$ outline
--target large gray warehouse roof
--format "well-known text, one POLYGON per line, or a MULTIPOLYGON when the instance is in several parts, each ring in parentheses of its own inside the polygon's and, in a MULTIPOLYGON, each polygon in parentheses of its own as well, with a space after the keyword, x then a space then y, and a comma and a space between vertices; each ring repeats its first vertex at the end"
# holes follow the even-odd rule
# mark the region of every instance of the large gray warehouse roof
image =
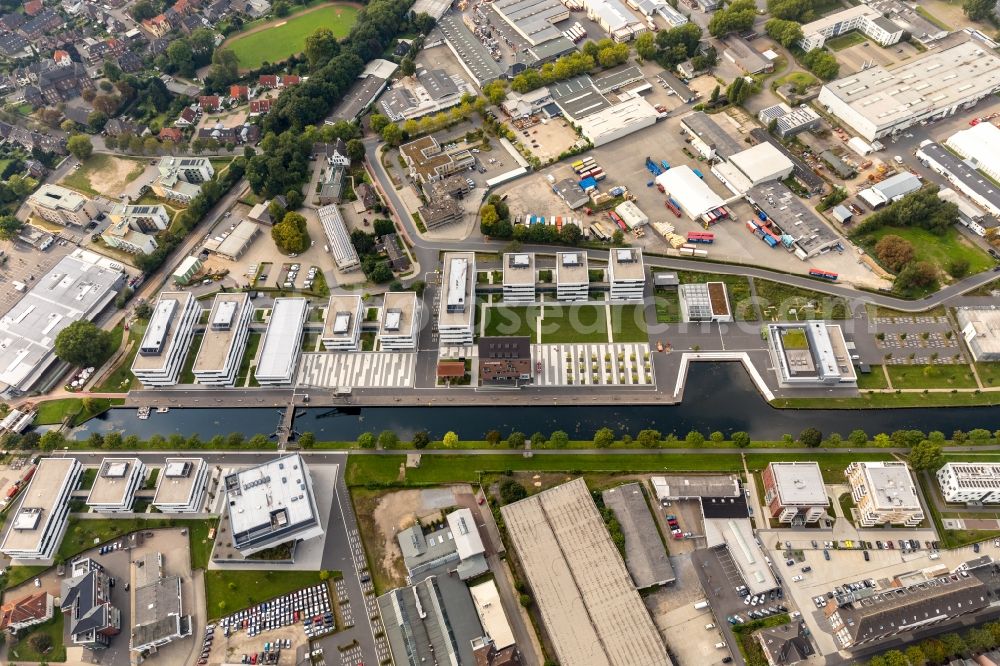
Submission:
POLYGON ((728 134, 711 118, 705 113, 698 111, 685 116, 681 120, 682 124, 691 132, 698 136, 705 143, 715 148, 716 154, 725 159, 743 150, 742 146, 728 134))
POLYGON ((503 75, 504 71, 498 63, 494 61, 489 52, 459 18, 449 15, 441 18, 438 23, 438 27, 451 47, 456 53, 459 59, 476 80, 477 84, 481 86, 499 78, 503 75))
POLYGON ((625 536, 626 564, 636 586, 641 589, 675 581, 676 577, 640 484, 634 482, 603 491, 602 496, 606 507, 612 509, 621 526, 625 536))
POLYGON ((564 113, 572 119, 579 119, 610 107, 611 103, 595 88, 589 76, 581 75, 553 85, 549 87, 551 97, 564 113))
POLYGON ((928 143, 920 147, 920 151, 924 153, 935 161, 942 167, 951 173, 955 180, 959 181, 986 201, 996 208, 1000 209, 1000 188, 972 166, 937 143, 928 143))
POLYGON ((672 664, 661 638, 633 584, 583 479, 579 478, 501 508, 502 514, 513 544, 527 577, 559 662, 564 666, 661 666, 672 664))

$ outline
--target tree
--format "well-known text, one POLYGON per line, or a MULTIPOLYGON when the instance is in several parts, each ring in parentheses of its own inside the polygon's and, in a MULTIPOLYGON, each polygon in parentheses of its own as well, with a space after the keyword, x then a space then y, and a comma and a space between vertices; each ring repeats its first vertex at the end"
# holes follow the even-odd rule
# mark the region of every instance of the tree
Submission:
POLYGON ((136 22, 138 22, 155 17, 158 13, 157 9, 150 0, 139 0, 131 7, 131 13, 136 22))
POLYGON ((414 60, 408 56, 405 56, 400 62, 400 74, 404 77, 415 75, 416 68, 414 60))
POLYGON ((802 63, 814 74, 820 78, 828 81, 836 78, 839 72, 839 64, 834 55, 824 49, 818 48, 804 54, 801 58, 802 63))
POLYGON ((729 103, 735 105, 742 105, 744 101, 752 95, 754 91, 754 84, 743 77, 736 77, 727 89, 727 98, 729 103))
POLYGON ((487 432, 485 436, 485 440, 489 445, 494 446, 498 445, 503 438, 501 432, 495 429, 487 432))
POLYGON ((615 437, 613 432, 610 428, 602 427, 595 434, 593 440, 596 447, 601 448, 608 448, 614 443, 615 437))
POLYGON ((720 431, 714 431, 710 434, 709 439, 714 443, 722 443, 725 439, 725 435, 720 431))
POLYGON ((743 430, 732 433, 731 438, 734 444, 739 448, 745 448, 749 447, 751 440, 749 434, 743 430))
POLYGON ((920 647, 916 645, 912 645, 906 649, 905 654, 906 657, 909 662, 910 666, 924 666, 927 660, 926 656, 920 647))
POLYGON ((414 433, 411 444, 415 449, 424 449, 430 444, 430 435, 425 429, 414 433))
POLYGON ((29 642, 34 651, 40 654, 44 654, 53 648, 53 642, 51 636, 44 632, 40 631, 31 635, 29 642))
POLYGON ((90 157, 93 152, 93 146, 90 138, 84 135, 74 135, 69 138, 67 142, 67 148, 72 155, 81 161, 84 161, 90 157))
POLYGON ((875 446, 881 448, 886 448, 891 446, 892 444, 891 438, 885 433, 879 433, 875 435, 872 441, 875 446))
POLYGON ((290 7, 288 3, 284 0, 279 0, 274 3, 272 10, 276 17, 285 17, 289 15, 290 11, 290 7))
POLYGON ((54 345, 56 356, 61 360, 79 367, 99 367, 107 360, 114 351, 112 336, 110 332, 102 330, 93 322, 86 320, 79 320, 70 324, 57 335, 54 345))
POLYGON ((811 448, 819 447, 822 442, 822 434, 817 428, 810 427, 802 431, 799 437, 799 441, 804 445, 811 448))
POLYGON ((279 250, 286 254, 303 252, 310 246, 311 242, 307 229, 307 220, 301 215, 294 212, 288 212, 280 222, 272 227, 271 234, 274 241, 279 250))
POLYGON ((357 443, 360 448, 371 449, 375 448, 376 440, 374 434, 370 432, 365 432, 358 436, 357 443))
POLYGON ((383 141, 392 147, 398 147, 403 140, 403 131, 397 124, 392 123, 387 125, 382 129, 381 134, 383 141))
POLYGON ((385 127, 390 124, 389 118, 381 114, 373 113, 369 119, 370 126, 373 132, 380 134, 385 127))
POLYGON ((518 501, 527 497, 527 491, 522 485, 513 479, 508 477, 502 480, 499 485, 499 492, 501 500, 504 504, 509 504, 518 501))
POLYGON ((4 215, 0 217, 0 239, 5 240, 12 240, 16 238, 25 224, 13 216, 9 215, 4 215))
POLYGON ((442 441, 444 446, 447 448, 456 448, 459 443, 459 439, 457 435, 454 431, 448 431, 444 436, 442 441))
POLYGON ((559 232, 559 239, 563 244, 574 246, 579 243, 583 236, 581 229, 576 224, 571 223, 567 224, 564 224, 559 232))
POLYGON ((656 57, 659 50, 656 43, 655 34, 651 32, 644 32, 637 37, 635 41, 636 53, 645 60, 650 60, 656 57))
POLYGON ((378 436, 378 446, 383 449, 390 449, 395 448, 399 441, 398 435, 393 430, 382 430, 378 436))
POLYGON ((897 272, 901 270, 912 261, 915 255, 915 249, 910 242, 895 234, 888 234, 880 239, 875 246, 875 255, 888 269, 897 272))
POLYGON ((944 646, 947 656, 957 656, 962 654, 968 649, 966 643, 958 633, 950 633, 939 637, 944 646))
POLYGON ((639 445, 644 448, 653 448, 657 447, 662 438, 660 431, 653 429, 643 429, 637 435, 636 440, 639 445))
POLYGON ((194 55, 190 45, 185 38, 179 38, 170 42, 165 52, 169 65, 183 76, 190 77, 194 75, 195 71, 195 64, 194 55))
POLYGON ((483 86, 482 91, 489 103, 493 105, 498 105, 502 103, 506 97, 506 91, 507 85, 506 81, 500 80, 496 80, 483 86))
POLYGON ((51 451, 63 446, 65 442, 64 436, 59 432, 55 430, 49 430, 41 435, 40 442, 41 448, 47 451, 51 451))
POLYGON ((794 21, 777 18, 771 18, 765 25, 765 30, 768 35, 783 46, 789 48, 796 44, 804 36, 800 24, 794 21))
POLYGON ((864 446, 868 441, 868 435, 863 429, 854 429, 848 436, 848 440, 852 443, 858 446, 864 446))
POLYGON ((961 258, 957 258, 949 261, 946 267, 948 274, 952 277, 958 279, 964 277, 968 272, 970 267, 970 263, 967 259, 961 258))
POLYGON ((692 430, 685 437, 685 442, 690 446, 700 446, 704 444, 705 439, 704 435, 700 432, 692 430))
POLYGON ((709 23, 708 27, 710 34, 716 37, 721 37, 731 32, 740 32, 748 30, 753 26, 757 13, 757 9, 753 0, 734 0, 730 5, 716 11, 709 23))
POLYGON ((556 448, 565 448, 569 443, 569 436, 565 431, 557 430, 552 433, 549 440, 551 445, 556 448))
POLYGON ((909 291, 912 289, 918 289, 929 288, 937 283, 937 270, 935 266, 929 262, 925 261, 917 261, 909 264, 898 273, 894 283, 894 289, 903 292, 909 291))
POLYGON ((778 19, 804 23, 813 20, 813 8, 811 0, 768 0, 767 5, 767 12, 778 19))
POLYGON ((923 440, 911 449, 909 455, 909 461, 911 466, 916 470, 921 471, 925 470, 934 472, 944 464, 942 445, 940 443, 923 440))
POLYGON ((991 0, 964 0, 963 5, 963 10, 968 18, 975 21, 986 21, 992 19, 996 3, 991 0))
POLYGON ((365 147, 363 142, 358 139, 352 139, 346 142, 347 155, 352 162, 359 162, 363 160, 365 155, 365 147))
POLYGON ((319 573, 319 579, 322 581, 326 581, 330 579, 331 577, 331 572, 328 570, 321 570, 319 573))
POLYGON ((315 30, 306 40, 304 51, 307 61, 311 69, 314 69, 330 60, 340 52, 340 45, 330 29, 325 27, 320 27, 315 30))

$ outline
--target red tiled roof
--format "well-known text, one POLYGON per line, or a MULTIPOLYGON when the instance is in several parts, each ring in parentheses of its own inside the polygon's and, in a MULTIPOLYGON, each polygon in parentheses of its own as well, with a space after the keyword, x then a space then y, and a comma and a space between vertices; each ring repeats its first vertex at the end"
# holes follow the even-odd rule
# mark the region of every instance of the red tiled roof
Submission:
POLYGON ((0 629, 4 629, 13 623, 22 623, 27 621, 44 619, 47 612, 47 592, 40 592, 2 606, 0 610, 0 629))

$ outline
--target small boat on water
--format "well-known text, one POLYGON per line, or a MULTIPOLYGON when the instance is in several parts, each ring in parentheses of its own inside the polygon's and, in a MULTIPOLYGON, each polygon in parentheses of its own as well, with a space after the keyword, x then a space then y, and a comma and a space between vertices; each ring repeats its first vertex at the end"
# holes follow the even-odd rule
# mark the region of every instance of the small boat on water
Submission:
POLYGON ((165 413, 169 412, 169 407, 165 406, 161 406, 156 409, 156 413, 165 413))
POLYGON ((147 406, 142 406, 144 407, 139 407, 137 411, 137 415, 140 420, 145 420, 149 418, 150 413, 151 409, 147 406))

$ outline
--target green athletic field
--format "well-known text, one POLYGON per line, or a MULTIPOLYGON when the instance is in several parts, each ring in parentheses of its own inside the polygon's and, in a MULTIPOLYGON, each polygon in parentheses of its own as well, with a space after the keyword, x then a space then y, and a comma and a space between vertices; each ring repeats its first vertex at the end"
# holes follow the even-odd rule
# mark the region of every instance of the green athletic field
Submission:
POLYGON ((317 8, 305 10, 287 17, 275 19, 264 24, 252 27, 247 31, 237 35, 226 42, 223 46, 235 52, 242 68, 251 69, 258 67, 265 61, 273 63, 283 61, 292 55, 303 52, 307 37, 320 27, 328 27, 337 38, 345 37, 356 22, 358 9, 354 6, 338 4, 329 4, 317 8))

